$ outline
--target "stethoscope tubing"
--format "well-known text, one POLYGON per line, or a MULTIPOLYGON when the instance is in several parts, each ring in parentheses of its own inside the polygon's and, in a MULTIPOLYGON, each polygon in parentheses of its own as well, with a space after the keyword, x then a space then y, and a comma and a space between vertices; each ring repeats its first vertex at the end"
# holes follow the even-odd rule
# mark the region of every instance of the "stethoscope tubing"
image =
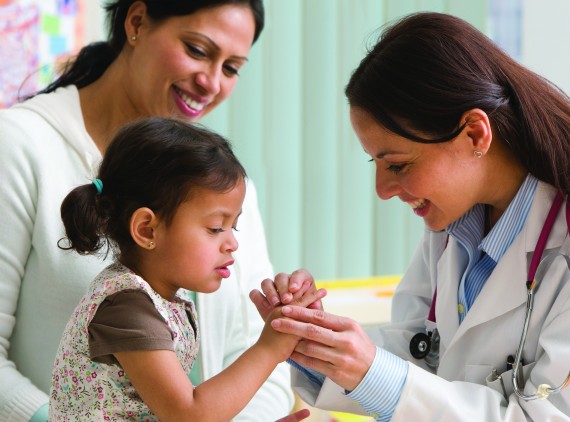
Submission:
MULTIPOLYGON (((511 376, 515 394, 520 398, 526 401, 546 398, 551 394, 560 392, 570 381, 570 374, 560 386, 552 388, 549 384, 541 384, 534 394, 524 394, 524 386, 518 386, 518 375, 522 368, 520 368, 522 356, 534 303, 534 295, 539 285, 536 280, 536 272, 542 260, 543 253, 549 236, 564 198, 562 193, 558 192, 552 204, 539 237, 535 250, 532 256, 526 284, 527 288, 527 300, 524 324, 519 345, 516 353, 511 376)), ((568 225, 570 210, 569 204, 567 200, 566 207, 566 220, 568 225)))

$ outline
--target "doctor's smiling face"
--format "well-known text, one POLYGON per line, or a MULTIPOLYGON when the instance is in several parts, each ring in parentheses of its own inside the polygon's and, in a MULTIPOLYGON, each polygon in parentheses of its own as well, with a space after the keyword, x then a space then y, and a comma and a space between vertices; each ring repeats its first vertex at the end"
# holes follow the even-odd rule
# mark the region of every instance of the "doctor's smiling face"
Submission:
POLYGON ((188 122, 197 121, 215 108, 230 95, 238 79, 239 70, 246 62, 254 38, 255 22, 252 10, 245 4, 227 4, 201 9, 189 15, 175 16, 157 22, 148 16, 145 2, 135 2, 131 7, 125 23, 127 38, 125 64, 130 77, 124 89, 127 108, 138 115, 158 116, 183 119, 188 122))
POLYGON ((376 190, 378 197, 384 200, 397 197, 411 207, 415 214, 423 218, 428 228, 435 231, 440 231, 459 218, 477 203, 478 186, 477 163, 473 158, 473 149, 465 139, 464 131, 455 139, 448 142, 429 144, 415 142, 390 132, 380 125, 369 113, 358 107, 352 106, 350 110, 351 123, 366 153, 370 155, 376 166, 376 190))

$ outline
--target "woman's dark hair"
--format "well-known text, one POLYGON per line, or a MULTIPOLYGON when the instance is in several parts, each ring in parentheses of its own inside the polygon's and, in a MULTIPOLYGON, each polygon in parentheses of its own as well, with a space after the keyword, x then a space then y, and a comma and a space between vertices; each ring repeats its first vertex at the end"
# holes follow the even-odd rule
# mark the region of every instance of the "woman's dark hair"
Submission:
MULTIPOLYGON (((118 56, 126 42, 126 36, 124 25, 129 8, 136 0, 116 0, 106 4, 105 9, 107 13, 108 41, 96 42, 90 44, 81 49, 73 61, 68 62, 60 76, 44 89, 35 94, 54 92, 57 88, 75 84, 79 88, 85 87, 98 79, 118 56)), ((146 3, 148 16, 157 23, 171 17, 189 15, 203 9, 229 4, 242 5, 250 8, 253 14, 255 23, 254 44, 264 27, 264 9, 262 0, 188 0, 184 1, 176 0, 137 0, 146 3)))
POLYGON ((488 38, 470 24, 456 17, 438 13, 418 13, 407 16, 386 29, 376 44, 354 71, 345 90, 350 105, 363 109, 376 119, 379 124, 396 134, 416 142, 434 143, 452 140, 461 132, 463 126, 458 127, 463 113, 475 107, 488 114, 493 128, 521 164, 535 177, 553 185, 566 193, 570 193, 570 98, 547 80, 522 66, 506 54, 488 38))
POLYGON ((68 247, 59 242, 60 248, 67 250, 72 249, 83 255, 96 253, 107 247, 123 256, 129 254, 135 246, 130 234, 129 224, 132 213, 141 206, 151 208, 167 225, 171 222, 179 205, 192 197, 193 189, 200 188, 220 192, 229 191, 246 177, 246 172, 231 150, 230 144, 221 136, 202 128, 171 119, 154 117, 144 119, 127 125, 118 132, 104 155, 97 178, 102 182, 101 193, 93 182, 79 186, 68 194, 61 205, 61 216, 65 229, 68 247))

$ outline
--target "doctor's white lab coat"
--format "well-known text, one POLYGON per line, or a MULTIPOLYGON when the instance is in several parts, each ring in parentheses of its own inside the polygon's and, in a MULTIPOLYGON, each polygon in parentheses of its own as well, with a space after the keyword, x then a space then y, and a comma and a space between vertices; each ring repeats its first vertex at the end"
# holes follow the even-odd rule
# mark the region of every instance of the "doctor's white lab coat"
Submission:
MULTIPOLYGON (((511 371, 506 371, 507 355, 515 355, 520 340, 525 316, 527 293, 525 283, 533 251, 556 192, 550 185, 540 182, 525 226, 501 259, 462 323, 458 323, 457 297, 461 273, 457 257, 459 245, 451 236, 446 247, 446 233, 426 232, 408 270, 397 288, 392 304, 392 322, 380 328, 377 338, 373 336, 378 345, 410 362, 407 378, 392 421, 570 421, 570 387, 543 400, 523 401, 513 393, 511 371), (416 360, 409 354, 409 341, 417 332, 425 332, 425 323, 436 284, 437 288, 436 318, 440 337, 440 363, 436 375, 421 360, 416 360), (494 367, 501 373, 509 398, 505 401, 499 381, 491 382, 489 377, 494 367)), ((570 273, 566 259, 570 249, 564 202, 547 242, 543 262, 536 275, 539 286, 536 291, 533 311, 523 353, 526 394, 533 394, 542 383, 557 386, 564 381, 570 369, 570 273)), ((293 368, 293 385, 303 399, 316 407, 355 413, 365 412, 358 404, 343 395, 343 390, 328 378, 320 389, 293 368)))

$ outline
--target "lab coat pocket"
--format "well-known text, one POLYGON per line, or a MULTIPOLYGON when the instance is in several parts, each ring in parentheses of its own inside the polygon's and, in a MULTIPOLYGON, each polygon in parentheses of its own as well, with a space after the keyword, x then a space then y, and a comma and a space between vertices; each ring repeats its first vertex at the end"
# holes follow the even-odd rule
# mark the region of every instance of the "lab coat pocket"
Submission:
POLYGON ((465 381, 478 384, 485 384, 485 380, 492 370, 492 366, 488 365, 466 365, 465 370, 465 381))
MULTIPOLYGON (((489 374, 486 379, 486 385, 502 394, 506 398, 513 394, 514 390, 512 379, 513 369, 502 372, 500 375, 500 377, 498 377, 492 373, 489 374)), ((535 362, 531 363, 523 366, 523 376, 524 380, 523 385, 518 387, 523 387, 526 380, 528 380, 531 371, 535 364, 535 362)))
MULTIPOLYGON (((502 374, 498 374, 497 370, 492 370, 485 380, 486 385, 496 391, 507 401, 509 394, 506 388, 505 381, 502 374)), ((511 393, 512 391, 512 382, 511 384, 511 393)))

